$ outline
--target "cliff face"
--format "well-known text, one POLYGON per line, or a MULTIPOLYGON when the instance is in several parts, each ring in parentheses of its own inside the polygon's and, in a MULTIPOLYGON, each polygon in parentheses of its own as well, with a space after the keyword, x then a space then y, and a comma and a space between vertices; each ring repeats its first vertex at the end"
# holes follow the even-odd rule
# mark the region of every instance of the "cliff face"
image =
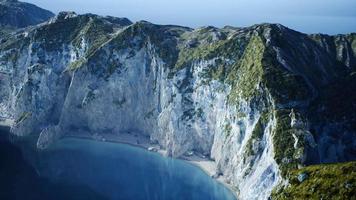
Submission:
POLYGON ((38 7, 32 4, 16 1, 18 0, 0 0, 0 25, 5 27, 12 28, 23 28, 29 26, 38 24, 46 21, 55 15, 52 12, 38 7))
POLYGON ((355 106, 356 34, 334 36, 320 35, 306 35, 276 24, 263 24, 245 28, 222 28, 206 27, 194 30, 186 27, 156 25, 143 21, 132 24, 128 19, 104 17, 89 14, 78 16, 74 13, 62 13, 47 23, 20 31, 3 39, 0 45, 0 106, 2 117, 16 119, 11 131, 18 135, 39 134, 38 147, 45 148, 64 134, 84 133, 89 134, 134 132, 148 136, 166 150, 170 156, 178 157, 189 151, 195 151, 208 156, 217 163, 218 171, 226 180, 237 188, 241 199, 266 199, 277 184, 285 183, 287 171, 309 164, 355 160, 356 126, 355 106))

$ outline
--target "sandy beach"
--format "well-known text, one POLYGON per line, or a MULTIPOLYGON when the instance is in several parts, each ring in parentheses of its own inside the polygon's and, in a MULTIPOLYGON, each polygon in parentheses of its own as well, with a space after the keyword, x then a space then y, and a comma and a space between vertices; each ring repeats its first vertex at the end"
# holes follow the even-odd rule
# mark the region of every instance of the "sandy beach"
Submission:
MULTIPOLYGON (((118 134, 96 134, 92 135, 84 134, 68 134, 63 137, 70 137, 86 139, 93 139, 98 141, 105 142, 121 143, 131 145, 138 147, 143 148, 149 151, 155 152, 160 154, 163 156, 167 156, 166 150, 162 149, 158 144, 153 144, 148 137, 143 136, 139 134, 131 133, 122 133, 118 134)), ((216 171, 216 166, 214 161, 205 158, 201 155, 191 154, 193 155, 185 155, 178 158, 189 162, 200 167, 210 176, 214 176, 216 171)))
MULTIPOLYGON (((108 134, 98 134, 88 135, 88 133, 82 133, 78 132, 74 134, 68 134, 63 137, 70 137, 75 138, 95 140, 103 142, 107 142, 118 143, 126 144, 145 149, 145 150, 150 151, 154 153, 158 153, 163 156, 167 156, 166 150, 162 149, 158 144, 153 144, 148 136, 144 136, 139 134, 133 133, 108 134)), ((198 167, 203 170, 206 174, 215 179, 229 189, 237 196, 237 192, 235 188, 230 184, 226 183, 223 176, 216 176, 216 163, 202 155, 191 152, 190 155, 184 155, 178 158, 194 165, 198 167)), ((9 130, 14 121, 9 119, 0 120, 0 129, 9 130)))
MULTIPOLYGON (((93 139, 98 141, 105 142, 121 143, 130 145, 145 149, 152 152, 157 153, 163 156, 167 156, 166 151, 167 150, 161 149, 159 145, 151 143, 150 138, 134 133, 107 134, 99 134, 89 135, 84 133, 82 134, 68 134, 63 137, 69 137, 85 139, 93 139)), ((216 176, 216 163, 213 161, 198 154, 194 153, 190 155, 184 155, 178 158, 194 165, 198 167, 203 170, 206 174, 215 179, 229 189, 237 196, 237 192, 235 188, 231 185, 225 182, 224 176, 216 176)))
POLYGON ((3 119, 5 120, 0 120, 0 130, 9 130, 11 126, 14 122, 13 120, 9 119, 3 119))

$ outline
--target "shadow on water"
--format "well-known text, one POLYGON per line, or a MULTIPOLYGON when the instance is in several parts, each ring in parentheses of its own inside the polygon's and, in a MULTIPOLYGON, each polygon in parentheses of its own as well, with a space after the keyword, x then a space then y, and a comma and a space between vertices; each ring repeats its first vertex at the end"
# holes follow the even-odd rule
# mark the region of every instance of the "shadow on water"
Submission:
POLYGON ((0 200, 40 200, 38 199, 48 200, 104 200, 108 199, 89 188, 85 186, 58 182, 54 182, 46 178, 40 177, 30 163, 25 160, 20 148, 10 142, 7 130, 1 129, 0 132, 0 159, 1 163, 0 168, 0 200))
POLYGON ((234 195, 225 187, 207 175, 200 169, 183 161, 170 158, 166 158, 143 149, 122 144, 112 143, 105 143, 88 140, 70 138, 62 139, 45 151, 40 152, 34 151, 29 142, 20 141, 23 153, 18 148, 2 138, 1 143, 1 162, 7 164, 1 167, 1 191, 5 191, 4 196, 0 196, 1 199, 95 199, 130 200, 231 200, 235 200, 234 195))

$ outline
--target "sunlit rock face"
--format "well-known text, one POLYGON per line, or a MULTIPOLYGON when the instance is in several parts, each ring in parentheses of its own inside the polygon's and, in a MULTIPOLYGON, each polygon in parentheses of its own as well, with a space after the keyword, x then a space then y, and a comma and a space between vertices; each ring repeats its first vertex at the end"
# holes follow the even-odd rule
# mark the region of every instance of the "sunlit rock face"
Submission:
POLYGON ((222 174, 225 181, 232 184, 238 191, 240 199, 267 199, 276 185, 285 181, 287 171, 307 164, 353 160, 355 156, 352 152, 356 147, 355 109, 355 64, 356 34, 335 36, 317 35, 306 35, 276 24, 262 24, 247 28, 223 28, 205 27, 193 30, 185 27, 156 25, 143 21, 132 24, 128 19, 62 13, 47 23, 7 36, 0 46, 1 92, 1 115, 15 119, 12 132, 18 135, 39 134, 37 147, 45 148, 65 133, 89 134, 134 132, 147 136, 166 150, 168 155, 178 157, 189 151, 193 151, 206 155, 217 163, 217 174, 222 174), (340 97, 345 101, 338 108, 334 107, 340 97), (340 90, 344 85, 351 89, 340 90))

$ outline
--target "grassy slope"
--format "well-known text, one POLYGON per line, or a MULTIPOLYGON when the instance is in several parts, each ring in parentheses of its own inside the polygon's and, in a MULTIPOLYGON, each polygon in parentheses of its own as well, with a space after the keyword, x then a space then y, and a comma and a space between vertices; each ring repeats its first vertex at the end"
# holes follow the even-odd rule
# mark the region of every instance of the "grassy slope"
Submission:
POLYGON ((301 169, 295 170, 290 171, 288 175, 290 185, 285 188, 275 190, 272 195, 272 199, 278 200, 301 199, 325 199, 332 199, 339 200, 356 199, 356 161, 352 162, 333 164, 328 164, 309 166, 301 169), (299 182, 297 178, 299 174, 303 173, 308 174, 308 178, 303 182, 299 182))

